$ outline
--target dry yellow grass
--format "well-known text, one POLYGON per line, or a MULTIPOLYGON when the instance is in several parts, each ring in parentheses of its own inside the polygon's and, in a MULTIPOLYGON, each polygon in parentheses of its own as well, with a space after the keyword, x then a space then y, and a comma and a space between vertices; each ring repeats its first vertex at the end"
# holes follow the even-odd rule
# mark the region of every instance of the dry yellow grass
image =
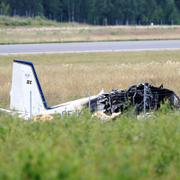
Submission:
POLYGON ((126 88, 134 83, 147 82, 157 85, 164 83, 165 87, 170 88, 180 94, 180 51, 169 51, 164 52, 149 52, 117 53, 101 53, 79 54, 65 54, 43 55, 23 55, 15 57, 13 56, 0 56, 0 106, 7 107, 9 103, 9 94, 11 82, 11 66, 13 58, 24 59, 34 62, 37 73, 39 76, 44 92, 49 104, 52 105, 85 96, 89 93, 91 94, 97 94, 103 87, 106 91, 110 91, 113 88, 126 88))
POLYGON ((73 27, 17 27, 13 28, 1 27, 0 30, 0 44, 7 43, 29 43, 52 42, 63 42, 84 41, 100 41, 123 40, 140 40, 147 39, 145 40, 158 39, 180 39, 180 26, 107 26, 103 27, 97 26, 80 25, 73 27))

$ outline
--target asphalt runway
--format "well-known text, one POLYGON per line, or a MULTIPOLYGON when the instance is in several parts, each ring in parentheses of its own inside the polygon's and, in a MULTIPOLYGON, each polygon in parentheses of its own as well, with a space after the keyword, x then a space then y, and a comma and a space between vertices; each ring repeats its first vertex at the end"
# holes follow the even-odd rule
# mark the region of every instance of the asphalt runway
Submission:
POLYGON ((126 41, 104 42, 90 42, 68 43, 60 43, 38 44, 24 44, 4 45, 0 45, 0 55, 21 54, 28 54, 59 53, 75 53, 96 52, 121 52, 126 51, 124 52, 143 51, 149 51, 170 50, 176 50, 180 49, 180 40, 157 40, 155 41, 126 41))

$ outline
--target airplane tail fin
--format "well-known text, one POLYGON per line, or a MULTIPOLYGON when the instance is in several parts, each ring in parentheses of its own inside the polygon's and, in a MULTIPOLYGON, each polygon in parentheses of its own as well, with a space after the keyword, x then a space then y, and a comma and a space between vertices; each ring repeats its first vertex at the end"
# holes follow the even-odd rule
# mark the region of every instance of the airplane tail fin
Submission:
POLYGON ((41 114, 48 108, 42 89, 40 84, 34 67, 32 63, 26 61, 14 60, 13 64, 12 83, 11 91, 10 96, 10 108, 19 112, 30 118, 37 115, 41 114))

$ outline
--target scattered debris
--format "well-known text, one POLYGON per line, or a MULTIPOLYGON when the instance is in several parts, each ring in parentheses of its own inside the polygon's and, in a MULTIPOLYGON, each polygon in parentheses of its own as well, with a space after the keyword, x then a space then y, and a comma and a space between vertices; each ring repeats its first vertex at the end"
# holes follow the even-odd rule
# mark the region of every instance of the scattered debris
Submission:
POLYGON ((114 113, 110 114, 112 115, 108 115, 103 112, 102 112, 98 111, 100 112, 96 112, 91 116, 94 117, 98 117, 96 118, 103 120, 101 121, 106 122, 116 119, 121 113, 122 112, 114 113))
POLYGON ((53 116, 52 115, 42 114, 44 115, 39 115, 34 117, 33 120, 34 121, 43 121, 41 122, 52 121, 53 120, 53 116))

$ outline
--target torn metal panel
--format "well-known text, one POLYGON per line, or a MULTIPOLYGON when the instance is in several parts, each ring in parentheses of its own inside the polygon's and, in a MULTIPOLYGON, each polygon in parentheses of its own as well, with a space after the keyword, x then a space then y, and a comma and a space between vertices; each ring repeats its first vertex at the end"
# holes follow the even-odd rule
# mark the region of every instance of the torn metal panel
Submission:
POLYGON ((145 84, 140 84, 131 86, 126 90, 113 90, 109 93, 105 93, 99 96, 90 103, 91 107, 90 108, 92 112, 96 112, 99 111, 104 113, 107 115, 111 115, 114 113, 123 113, 123 111, 131 107, 134 107, 137 114, 139 114, 143 112, 154 111, 160 108, 161 104, 165 102, 166 100, 170 105, 172 107, 179 108, 180 106, 180 100, 178 96, 176 95, 174 91, 167 89, 163 88, 163 86, 157 87, 153 86, 148 83, 143 83, 145 84))

